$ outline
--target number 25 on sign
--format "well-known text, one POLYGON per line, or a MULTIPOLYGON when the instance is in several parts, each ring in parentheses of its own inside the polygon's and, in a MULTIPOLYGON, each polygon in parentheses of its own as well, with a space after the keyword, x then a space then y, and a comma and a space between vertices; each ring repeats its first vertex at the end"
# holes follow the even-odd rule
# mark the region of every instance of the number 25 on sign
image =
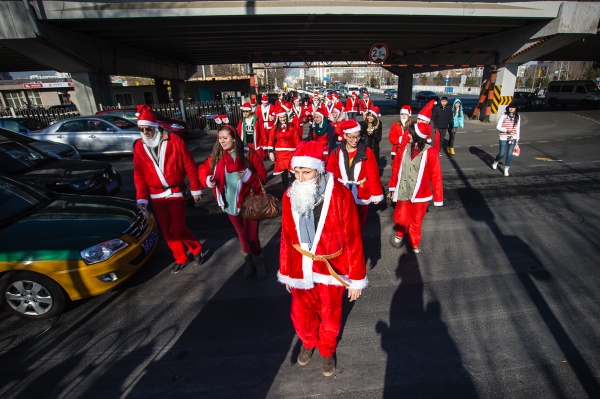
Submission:
POLYGON ((375 43, 371 48, 369 53, 370 59, 372 62, 377 63, 382 63, 386 60, 389 53, 388 48, 385 44, 381 43, 375 43))

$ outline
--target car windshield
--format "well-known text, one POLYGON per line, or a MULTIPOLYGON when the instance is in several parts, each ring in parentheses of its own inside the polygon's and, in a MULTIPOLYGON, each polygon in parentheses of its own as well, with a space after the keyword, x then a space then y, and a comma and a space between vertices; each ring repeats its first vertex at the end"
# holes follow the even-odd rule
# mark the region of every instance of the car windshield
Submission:
POLYGON ((598 92, 600 91, 596 85, 592 84, 589 84, 585 85, 587 91, 590 92, 598 92))
POLYGON ((0 145, 0 171, 5 174, 9 175, 13 175, 26 172, 34 168, 52 161, 54 159, 37 151, 33 148, 17 142, 2 142, 0 145))
POLYGON ((55 200, 60 195, 40 187, 34 187, 24 184, 0 176, 0 203, 3 205, 0 208, 0 227, 3 227, 26 216, 35 210, 45 206, 55 200))
POLYGON ((121 117, 110 115, 108 115, 101 118, 112 123, 122 129, 126 129, 137 128, 137 125, 131 121, 121 117))

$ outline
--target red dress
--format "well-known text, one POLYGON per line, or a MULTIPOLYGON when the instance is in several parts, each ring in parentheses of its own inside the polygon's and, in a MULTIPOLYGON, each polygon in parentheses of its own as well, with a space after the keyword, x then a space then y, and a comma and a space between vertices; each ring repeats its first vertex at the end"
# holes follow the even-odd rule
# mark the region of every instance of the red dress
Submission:
POLYGON ((400 121, 396 121, 398 122, 393 123, 391 127, 388 139, 392 145, 391 155, 394 156, 398 153, 403 144, 406 144, 408 141, 408 126, 404 129, 400 121))
POLYGON ((298 143, 300 142, 301 133, 296 125, 292 123, 288 123, 287 125, 281 125, 277 124, 271 129, 266 149, 275 151, 275 162, 273 175, 277 175, 282 173, 287 170, 292 171, 291 164, 291 159, 298 143))

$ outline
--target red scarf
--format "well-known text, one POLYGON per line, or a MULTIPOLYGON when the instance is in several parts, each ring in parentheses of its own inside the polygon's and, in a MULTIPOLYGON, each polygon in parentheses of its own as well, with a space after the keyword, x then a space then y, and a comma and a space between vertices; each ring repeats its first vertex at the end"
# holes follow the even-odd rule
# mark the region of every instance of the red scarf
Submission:
POLYGON ((236 157, 235 162, 231 155, 228 151, 224 151, 223 155, 216 165, 214 175, 214 179, 217 188, 219 192, 223 193, 224 191, 226 178, 225 177, 225 172, 232 173, 244 170, 247 168, 244 165, 240 156, 236 157))

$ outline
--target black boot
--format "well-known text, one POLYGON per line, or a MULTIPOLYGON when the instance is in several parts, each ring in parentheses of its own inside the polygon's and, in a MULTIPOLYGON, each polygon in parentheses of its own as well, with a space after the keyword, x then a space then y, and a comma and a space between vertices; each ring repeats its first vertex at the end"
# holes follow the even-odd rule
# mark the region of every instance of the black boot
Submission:
POLYGON ((265 278, 267 273, 265 268, 263 255, 261 254, 260 256, 252 255, 254 265, 256 266, 257 276, 260 280, 261 279, 265 278))
POLYGON ((253 258, 252 254, 247 253, 249 254, 244 254, 244 257, 245 263, 243 275, 247 278, 252 276, 254 272, 254 267, 253 258))

